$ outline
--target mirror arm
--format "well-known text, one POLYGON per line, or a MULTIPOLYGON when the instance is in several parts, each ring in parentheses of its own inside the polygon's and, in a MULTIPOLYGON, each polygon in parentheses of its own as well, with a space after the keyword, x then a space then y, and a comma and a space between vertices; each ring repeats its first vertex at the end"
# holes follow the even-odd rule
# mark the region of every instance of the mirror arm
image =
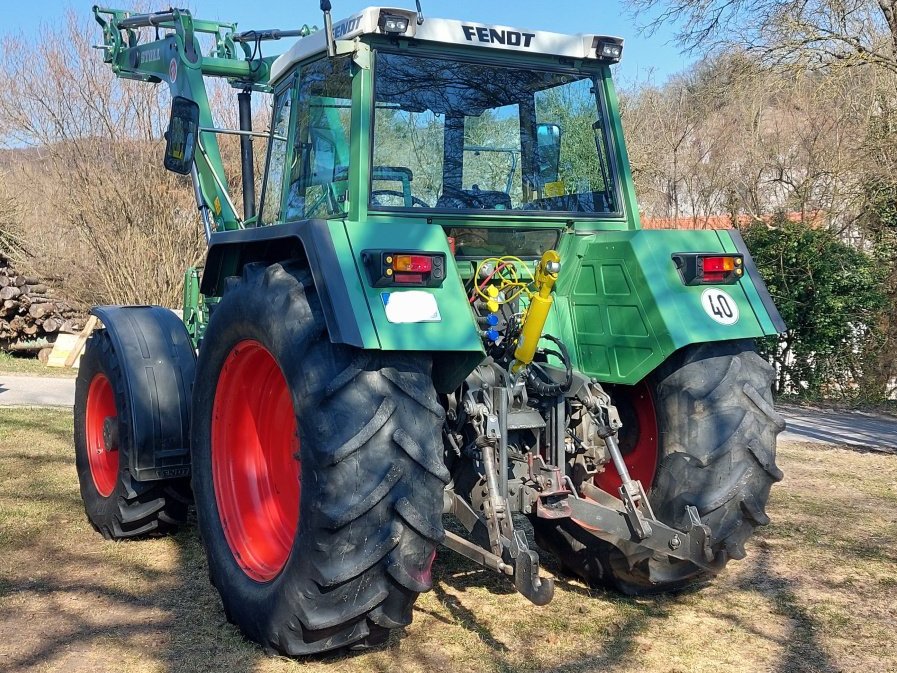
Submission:
POLYGON ((331 59, 336 56, 336 50, 335 39, 333 35, 333 31, 331 13, 331 4, 329 0, 321 0, 320 4, 320 8, 324 16, 324 29, 328 55, 331 59))

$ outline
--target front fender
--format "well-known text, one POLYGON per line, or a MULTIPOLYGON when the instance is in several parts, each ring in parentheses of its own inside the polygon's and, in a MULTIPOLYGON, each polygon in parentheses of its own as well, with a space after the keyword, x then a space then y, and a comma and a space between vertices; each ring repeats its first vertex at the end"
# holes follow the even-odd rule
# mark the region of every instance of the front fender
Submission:
POLYGON ((131 425, 133 446, 128 447, 129 469, 135 480, 144 481, 188 476, 190 468, 189 440, 190 422, 190 409, 196 357, 191 339, 183 323, 175 313, 168 309, 156 306, 98 306, 91 311, 103 324, 110 338, 122 372, 129 401, 130 417, 127 421, 131 425))

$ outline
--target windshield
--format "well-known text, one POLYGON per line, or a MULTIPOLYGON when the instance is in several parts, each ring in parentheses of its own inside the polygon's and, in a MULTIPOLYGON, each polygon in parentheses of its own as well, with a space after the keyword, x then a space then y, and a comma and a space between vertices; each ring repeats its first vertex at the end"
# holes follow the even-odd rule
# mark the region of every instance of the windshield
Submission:
POLYGON ((375 208, 447 210, 499 210, 592 213, 614 213, 620 211, 607 146, 607 134, 595 74, 554 72, 380 52, 376 64, 371 206, 375 208))

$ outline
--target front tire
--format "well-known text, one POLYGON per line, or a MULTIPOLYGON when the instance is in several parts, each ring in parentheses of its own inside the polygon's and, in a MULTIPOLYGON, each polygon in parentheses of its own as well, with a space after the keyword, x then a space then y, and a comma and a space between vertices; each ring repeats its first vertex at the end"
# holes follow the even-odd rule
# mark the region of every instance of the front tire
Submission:
MULTIPOLYGON (((774 372, 771 366, 755 352, 750 341, 702 343, 679 350, 647 379, 650 402, 656 412, 658 467, 648 495, 656 517, 665 523, 683 530, 687 527, 686 505, 696 506, 703 522, 711 528, 711 546, 720 569, 731 559, 745 558, 745 544, 756 527, 769 523, 765 510, 772 484, 783 477, 775 462, 776 435, 785 427, 784 419, 774 410, 771 389, 774 372)), ((555 552, 565 570, 594 585, 608 585, 631 596, 677 590, 709 579, 709 573, 688 562, 649 552, 629 558, 620 549, 589 534, 568 520, 557 523, 534 520, 538 544, 555 552)), ((620 435, 628 432, 625 423, 620 435)))
POLYGON ((298 263, 246 265, 241 279, 234 279, 211 319, 203 341, 194 389, 192 463, 197 514, 212 583, 219 590, 227 617, 267 651, 296 656, 348 647, 361 648, 383 643, 391 629, 410 624, 412 606, 418 594, 429 589, 435 548, 442 538, 442 493, 449 476, 441 460, 442 412, 431 379, 431 361, 426 355, 364 351, 331 343, 324 330, 324 320, 310 274, 298 263))
POLYGON ((129 448, 132 444, 130 417, 131 402, 123 377, 122 367, 111 340, 104 328, 94 332, 88 340, 81 358, 76 383, 74 413, 74 440, 76 464, 81 494, 87 516, 93 527, 107 539, 128 539, 173 533, 186 519, 191 496, 187 478, 155 481, 137 481, 131 475, 129 468, 129 448))

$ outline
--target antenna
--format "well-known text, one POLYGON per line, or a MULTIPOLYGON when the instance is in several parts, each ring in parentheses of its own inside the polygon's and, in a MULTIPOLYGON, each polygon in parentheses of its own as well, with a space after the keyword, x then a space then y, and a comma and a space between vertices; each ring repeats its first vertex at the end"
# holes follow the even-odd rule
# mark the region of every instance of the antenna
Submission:
POLYGON ((424 22, 424 17, 422 9, 420 0, 416 0, 417 18, 417 24, 421 26, 424 22))
POLYGON ((324 15, 324 28, 328 54, 332 59, 336 54, 336 47, 333 35, 332 20, 330 12, 332 8, 330 0, 321 0, 320 4, 320 8, 324 15))

